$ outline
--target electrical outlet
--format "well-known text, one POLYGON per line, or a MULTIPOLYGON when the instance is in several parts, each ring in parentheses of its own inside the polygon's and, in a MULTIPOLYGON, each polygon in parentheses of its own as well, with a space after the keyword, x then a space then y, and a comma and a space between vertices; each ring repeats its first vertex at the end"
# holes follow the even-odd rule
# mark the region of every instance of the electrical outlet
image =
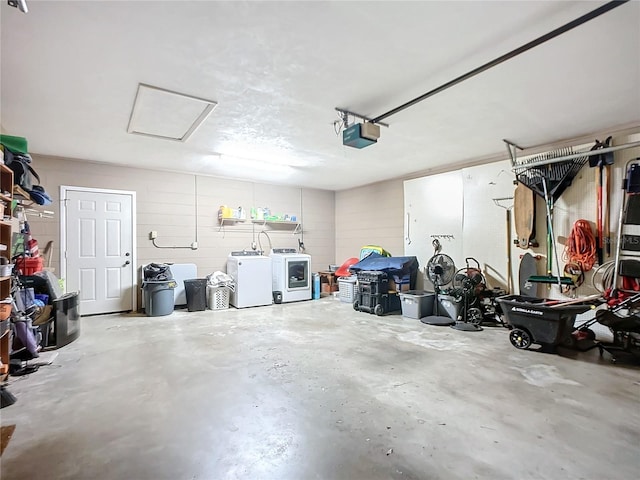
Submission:
POLYGON ((151 231, 149 235, 149 237, 151 240, 156 239, 158 235, 157 231, 151 231))

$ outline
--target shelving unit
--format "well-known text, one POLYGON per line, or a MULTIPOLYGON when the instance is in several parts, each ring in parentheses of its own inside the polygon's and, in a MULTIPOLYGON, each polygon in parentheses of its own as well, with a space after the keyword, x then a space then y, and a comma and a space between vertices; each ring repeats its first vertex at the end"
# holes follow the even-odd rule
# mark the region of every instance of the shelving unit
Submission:
MULTIPOLYGON (((4 205, 3 214, 10 216, 13 197, 13 171, 5 165, 0 165, 0 200, 4 205)), ((0 322, 0 382, 4 380, 8 374, 8 368, 10 356, 10 332, 8 320, 0 322)), ((10 264, 11 256, 12 228, 12 222, 4 220, 4 215, 0 220, 0 244, 4 245, 7 249, 0 251, 0 256, 4 257, 10 264)), ((0 300, 7 298, 11 295, 11 276, 2 276, 0 279, 0 300)))

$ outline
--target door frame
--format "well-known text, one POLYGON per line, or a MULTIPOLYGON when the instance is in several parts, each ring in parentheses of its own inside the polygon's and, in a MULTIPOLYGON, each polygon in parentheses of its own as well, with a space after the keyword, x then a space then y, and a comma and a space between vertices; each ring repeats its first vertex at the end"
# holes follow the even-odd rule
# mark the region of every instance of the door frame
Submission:
POLYGON ((65 279, 64 291, 67 292, 66 277, 66 252, 67 248, 66 225, 67 221, 66 208, 67 192, 74 191, 112 194, 127 195, 131 196, 131 223, 132 249, 131 253, 133 266, 132 271, 132 312, 137 311, 138 283, 137 276, 137 246, 136 191, 97 188, 62 185, 60 187, 60 203, 59 207, 60 215, 60 256, 59 260, 60 270, 60 278, 65 279))

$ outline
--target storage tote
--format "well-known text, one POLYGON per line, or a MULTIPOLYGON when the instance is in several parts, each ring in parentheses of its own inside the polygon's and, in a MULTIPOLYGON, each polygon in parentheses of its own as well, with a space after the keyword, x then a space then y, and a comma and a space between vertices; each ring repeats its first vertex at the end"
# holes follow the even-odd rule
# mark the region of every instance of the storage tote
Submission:
POLYGON ((416 290, 410 290, 412 291, 400 292, 399 294, 401 301, 402 315, 409 318, 418 319, 433 315, 433 311, 435 294, 431 292, 416 290))

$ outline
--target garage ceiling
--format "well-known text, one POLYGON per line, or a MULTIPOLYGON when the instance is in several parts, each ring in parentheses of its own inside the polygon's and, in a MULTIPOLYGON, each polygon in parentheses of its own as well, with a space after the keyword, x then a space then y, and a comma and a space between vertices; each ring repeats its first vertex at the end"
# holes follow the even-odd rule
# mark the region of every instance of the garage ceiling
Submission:
MULTIPOLYGON (((630 2, 563 35, 387 119, 378 144, 359 150, 343 146, 334 129, 338 106, 373 118, 592 10, 605 2, 379 2, 375 1, 315 2, 213 2, 191 1, 153 2, 45 2, 28 0, 29 14, 23 14, 3 1, 1 7, 1 124, 5 132, 27 137, 32 153, 336 190, 455 165, 506 152, 500 139, 506 138, 528 147, 640 122, 640 2, 630 2), (184 143, 126 132, 139 83, 218 103, 216 108, 184 143)), ((176 119, 165 119, 168 130, 176 119)))

